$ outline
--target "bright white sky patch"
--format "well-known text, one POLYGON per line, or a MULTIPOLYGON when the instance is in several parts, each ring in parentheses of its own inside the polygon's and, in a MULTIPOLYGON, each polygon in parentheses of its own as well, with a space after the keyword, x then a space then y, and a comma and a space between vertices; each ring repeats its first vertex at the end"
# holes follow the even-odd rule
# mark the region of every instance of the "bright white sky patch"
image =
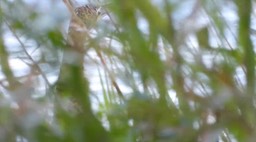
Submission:
POLYGON ((14 75, 17 76, 21 76, 29 74, 30 69, 29 69, 28 65, 19 59, 10 59, 9 62, 10 66, 14 71, 15 69, 14 75))

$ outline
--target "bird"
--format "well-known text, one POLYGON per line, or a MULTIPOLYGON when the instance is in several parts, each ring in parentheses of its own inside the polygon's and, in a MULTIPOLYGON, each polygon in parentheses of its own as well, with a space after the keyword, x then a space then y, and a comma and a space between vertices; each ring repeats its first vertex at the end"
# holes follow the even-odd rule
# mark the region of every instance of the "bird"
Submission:
POLYGON ((67 37, 68 44, 74 47, 81 52, 83 52, 84 48, 84 43, 86 43, 87 42, 89 37, 88 34, 90 30, 96 26, 97 22, 105 13, 102 7, 91 4, 86 4, 84 5, 83 5, 73 9, 72 7, 70 8, 69 9, 72 14, 72 15, 68 31, 68 39, 67 37))
MULTIPOLYGON (((86 46, 90 39, 89 30, 95 27, 98 20, 104 13, 101 7, 90 4, 86 4, 75 8, 72 6, 68 0, 63 1, 65 2, 72 16, 70 20, 70 23, 68 31, 67 40, 67 47, 63 55, 63 59, 62 64, 60 70, 60 72, 56 85, 57 94, 62 94, 63 90, 69 90, 70 85, 69 83, 72 78, 75 78, 71 75, 74 74, 72 68, 79 68, 79 72, 82 79, 83 77, 83 71, 84 55, 86 51, 87 47, 86 46)), ((76 100, 78 99, 76 97, 70 96, 69 100, 67 104, 67 109, 74 110, 76 114, 77 113, 84 113, 83 108, 81 105, 81 99, 76 100)), ((84 78, 84 86, 88 87, 87 80, 88 79, 84 78)))
POLYGON ((90 98, 89 83, 87 79, 84 75, 84 54, 86 54, 85 48, 89 48, 86 43, 90 42, 90 37, 89 30, 95 26, 98 19, 100 15, 102 15, 100 7, 95 6, 87 4, 74 9, 69 0, 63 0, 71 14, 69 29, 67 37, 67 43, 65 47, 65 51, 63 53, 63 59, 58 79, 55 86, 56 93, 56 97, 57 105, 56 110, 62 110, 60 111, 56 111, 56 117, 61 123, 68 135, 68 139, 71 141, 77 141, 78 139, 81 141, 91 141, 100 142, 102 141, 109 142, 110 138, 108 133, 94 114, 90 104, 90 98), (77 137, 77 135, 73 135, 73 127, 78 132, 80 137, 77 137), (62 113, 64 109, 68 113, 62 113))

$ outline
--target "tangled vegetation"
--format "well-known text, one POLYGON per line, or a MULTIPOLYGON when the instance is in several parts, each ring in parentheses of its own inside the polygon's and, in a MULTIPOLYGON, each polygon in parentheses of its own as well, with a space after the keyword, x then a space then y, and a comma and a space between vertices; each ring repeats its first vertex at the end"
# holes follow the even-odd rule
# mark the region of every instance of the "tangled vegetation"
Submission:
POLYGON ((88 2, 101 8, 92 7, 101 17, 93 19, 94 27, 86 28, 81 19, 72 12, 79 4, 73 3, 67 5, 68 0, 58 1, 52 1, 0 0, 0 7, 0 114, 0 141, 11 142, 113 142, 183 142, 187 141, 196 142, 231 142, 240 141, 253 142, 256 138, 255 122, 256 118, 255 91, 255 30, 253 25, 255 21, 255 1, 251 0, 185 0, 181 1, 169 0, 111 0, 88 2), (70 29, 72 19, 75 30, 70 29))

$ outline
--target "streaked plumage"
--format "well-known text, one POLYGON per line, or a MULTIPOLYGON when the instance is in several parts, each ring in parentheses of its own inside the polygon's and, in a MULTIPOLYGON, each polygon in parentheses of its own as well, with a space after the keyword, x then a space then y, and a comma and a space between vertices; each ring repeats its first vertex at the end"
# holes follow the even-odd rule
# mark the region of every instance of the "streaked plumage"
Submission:
POLYGON ((90 4, 86 4, 88 5, 85 5, 78 7, 75 9, 75 13, 84 23, 88 29, 92 28, 96 23, 98 19, 102 14, 103 16, 103 13, 101 11, 101 7, 98 7, 90 4))

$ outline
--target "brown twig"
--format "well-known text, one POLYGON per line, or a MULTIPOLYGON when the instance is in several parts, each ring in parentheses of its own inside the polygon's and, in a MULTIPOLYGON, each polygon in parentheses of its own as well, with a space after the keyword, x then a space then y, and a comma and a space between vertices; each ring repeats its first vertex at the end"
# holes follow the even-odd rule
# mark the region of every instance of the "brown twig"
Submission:
POLYGON ((114 78, 114 77, 110 72, 104 59, 103 58, 102 54, 97 50, 96 51, 96 52, 98 56, 100 59, 101 63, 102 63, 104 68, 109 75, 110 79, 112 84, 116 90, 120 98, 121 97, 123 99, 125 99, 123 94, 120 88, 114 78))

